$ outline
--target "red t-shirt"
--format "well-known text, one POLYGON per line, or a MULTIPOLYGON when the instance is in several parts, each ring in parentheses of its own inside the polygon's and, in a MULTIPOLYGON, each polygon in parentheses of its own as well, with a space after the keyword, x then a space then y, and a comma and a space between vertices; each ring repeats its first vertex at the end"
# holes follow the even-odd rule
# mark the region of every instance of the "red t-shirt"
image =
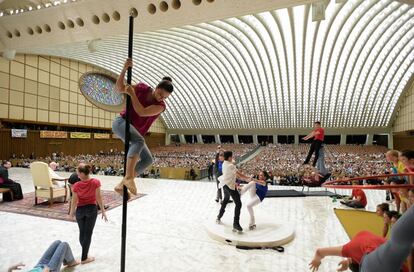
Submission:
POLYGON ((317 128, 319 129, 315 129, 314 132, 319 132, 319 134, 314 136, 314 140, 317 140, 324 141, 324 129, 322 128, 317 128))
MULTIPOLYGON (((342 253, 341 253, 343 257, 351 258, 353 262, 354 262, 360 265, 363 256, 373 251, 381 245, 386 242, 385 238, 375 235, 367 231, 361 231, 348 243, 344 245, 342 249, 342 253)), ((401 269, 404 272, 408 272, 408 269, 405 263, 401 269)))
MULTIPOLYGON (((147 107, 153 105, 158 105, 162 106, 165 110, 166 106, 164 101, 158 102, 152 98, 152 88, 144 83, 140 83, 135 86, 135 93, 139 101, 143 106, 143 107, 147 107)), ((160 116, 159 115, 140 117, 135 111, 132 106, 130 112, 130 117, 131 123, 143 137, 145 135, 151 126, 154 121, 160 116)), ((126 115, 126 108, 119 114, 123 117, 127 116, 126 115)))
POLYGON ((364 194, 363 190, 359 189, 353 189, 352 192, 352 197, 355 199, 357 199, 357 197, 361 197, 361 200, 360 201, 364 207, 367 205, 367 199, 365 193, 364 194))
POLYGON ((100 187, 101 185, 99 180, 94 178, 84 181, 80 181, 74 184, 73 187, 73 192, 77 193, 78 199, 78 204, 77 206, 79 207, 87 205, 96 205, 96 189, 100 187))
POLYGON ((364 255, 373 251, 382 244, 386 242, 385 238, 375 235, 367 231, 361 231, 348 243, 343 246, 342 251, 342 256, 344 257, 351 258, 354 263, 360 264, 361 260, 364 255))

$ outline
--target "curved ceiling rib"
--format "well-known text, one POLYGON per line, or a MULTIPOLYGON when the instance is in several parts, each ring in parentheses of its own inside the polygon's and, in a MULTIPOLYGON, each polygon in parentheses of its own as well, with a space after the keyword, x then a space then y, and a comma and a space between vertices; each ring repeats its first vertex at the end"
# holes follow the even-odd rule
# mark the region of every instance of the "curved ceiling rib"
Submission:
MULTIPOLYGON (((172 75, 176 90, 168 102, 169 107, 162 115, 168 129, 192 129, 197 130, 293 128, 311 127, 315 120, 320 120, 325 127, 388 127, 402 92, 414 73, 414 7, 394 1, 360 0, 350 0, 342 3, 328 5, 324 21, 311 22, 311 7, 307 5, 271 11, 240 17, 146 33, 137 33, 134 38, 134 56, 135 64, 133 80, 146 82, 154 86, 163 75, 172 75)), ((78 43, 26 50, 25 53, 51 55, 71 58, 93 64, 117 73, 122 68, 127 49, 127 36, 118 36, 102 39, 95 54, 88 52, 86 43, 78 43)))

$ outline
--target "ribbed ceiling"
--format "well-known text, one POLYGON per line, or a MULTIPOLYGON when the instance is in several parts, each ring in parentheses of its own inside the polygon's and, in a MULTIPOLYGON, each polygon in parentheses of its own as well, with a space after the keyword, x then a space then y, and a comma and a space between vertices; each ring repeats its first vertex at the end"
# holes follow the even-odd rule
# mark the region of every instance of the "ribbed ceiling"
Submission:
MULTIPOLYGON (((389 125, 398 100, 408 81, 414 74, 414 8, 396 1, 350 0, 339 4, 330 3, 326 11, 325 21, 312 22, 311 6, 301 6, 167 30, 136 34, 134 38, 134 60, 133 81, 145 81, 154 87, 163 76, 171 75, 177 90, 168 100, 168 110, 162 115, 168 129, 228 129, 295 128, 310 127, 315 120, 320 120, 325 127, 385 127, 389 125)), ((53 55, 75 59, 103 67, 119 74, 127 52, 127 36, 119 36, 100 40, 95 53, 90 53, 86 43, 79 43, 62 46, 29 50, 28 53, 53 55)))

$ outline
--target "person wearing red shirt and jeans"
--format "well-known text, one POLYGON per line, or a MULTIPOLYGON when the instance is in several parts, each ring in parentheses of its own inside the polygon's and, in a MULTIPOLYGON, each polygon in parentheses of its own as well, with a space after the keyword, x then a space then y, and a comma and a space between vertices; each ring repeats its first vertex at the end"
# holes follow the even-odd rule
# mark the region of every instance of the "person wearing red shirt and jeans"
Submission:
POLYGON ((314 160, 313 162, 313 166, 315 167, 319 157, 319 153, 324 140, 324 134, 325 134, 324 130, 321 126, 321 123, 318 121, 314 123, 314 129, 311 133, 304 137, 302 139, 306 141, 312 138, 314 138, 310 148, 309 152, 305 161, 304 164, 308 164, 314 152, 315 154, 314 160))
POLYGON ((82 249, 81 263, 83 264, 91 262, 95 260, 93 257, 88 257, 88 254, 92 236, 98 212, 96 203, 98 203, 102 213, 102 218, 107 221, 105 210, 102 199, 100 188, 101 185, 99 179, 91 178, 89 175, 91 171, 91 166, 86 164, 80 164, 77 168, 77 173, 80 181, 74 184, 72 189, 73 193, 71 207, 70 218, 74 218, 74 213, 76 210, 76 221, 77 221, 80 233, 79 238, 82 249))
POLYGON ((414 206, 411 206, 392 227, 389 240, 366 231, 362 231, 352 238, 350 242, 342 246, 326 248, 321 248, 317 250, 313 259, 309 265, 312 271, 316 271, 319 267, 323 258, 329 256, 339 256, 346 257, 339 264, 340 266, 337 271, 344 271, 348 269, 351 264, 358 265, 361 272, 397 272, 399 271, 408 272, 408 266, 404 263, 411 252, 414 239, 414 206))
MULTIPOLYGON (((365 208, 367 204, 367 199, 365 194, 363 190, 359 189, 353 189, 352 192, 352 199, 347 201, 341 201, 341 204, 343 204, 349 207, 354 208, 365 208)), ((358 181, 355 181, 351 184, 355 185, 359 185, 358 181)))
MULTIPOLYGON (((165 99, 167 99, 174 89, 170 78, 166 77, 160 82, 154 90, 149 86, 143 83, 131 86, 125 84, 124 79, 127 69, 132 66, 132 59, 127 59, 123 69, 117 81, 116 85, 118 92, 123 93, 130 96, 132 108, 129 115, 131 121, 130 132, 130 146, 128 151, 125 175, 122 181, 115 187, 115 191, 122 195, 123 193, 123 185, 125 185, 132 194, 137 195, 137 190, 134 179, 136 176, 142 174, 153 162, 153 157, 146 144, 144 137, 153 123, 166 108, 165 99)), ((120 115, 114 119, 112 126, 113 132, 123 141, 125 142, 126 110, 123 110, 120 115)))

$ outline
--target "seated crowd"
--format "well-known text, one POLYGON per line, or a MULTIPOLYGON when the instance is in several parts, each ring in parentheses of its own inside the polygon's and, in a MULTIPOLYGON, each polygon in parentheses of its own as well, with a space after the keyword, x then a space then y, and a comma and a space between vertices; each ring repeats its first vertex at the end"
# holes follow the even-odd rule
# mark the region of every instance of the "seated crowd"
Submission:
MULTIPOLYGON (((123 174, 123 163, 124 157, 123 153, 116 150, 111 150, 108 152, 100 152, 94 155, 86 154, 82 154, 74 156, 55 153, 51 154, 51 156, 35 158, 33 154, 28 159, 21 155, 19 159, 14 155, 9 159, 14 167, 20 167, 29 168, 31 162, 36 161, 42 161, 47 163, 54 162, 58 163, 55 169, 57 171, 73 172, 77 166, 78 162, 83 161, 88 162, 92 167, 92 174, 109 175, 114 176, 123 174)), ((153 168, 170 167, 178 167, 198 169, 205 169, 209 167, 209 163, 214 159, 217 145, 213 144, 188 144, 179 146, 173 145, 158 147, 151 150, 155 159, 153 164, 153 168)), ((257 146, 252 144, 241 145, 227 144, 223 146, 227 149, 235 150, 235 154, 239 157, 251 152, 257 146)), ((152 169, 147 169, 148 175, 152 169)))
MULTIPOLYGON (((381 146, 339 145, 325 145, 325 164, 334 178, 347 178, 365 175, 373 175, 387 172, 389 167, 385 159, 386 148, 381 146)), ((290 184, 299 183, 302 176, 311 176, 311 172, 317 175, 314 170, 309 167, 302 167, 303 161, 307 154, 309 147, 305 144, 294 145, 274 144, 269 144, 259 155, 241 166, 242 169, 247 172, 256 172, 262 169, 268 172, 277 183, 282 183, 290 184)))

